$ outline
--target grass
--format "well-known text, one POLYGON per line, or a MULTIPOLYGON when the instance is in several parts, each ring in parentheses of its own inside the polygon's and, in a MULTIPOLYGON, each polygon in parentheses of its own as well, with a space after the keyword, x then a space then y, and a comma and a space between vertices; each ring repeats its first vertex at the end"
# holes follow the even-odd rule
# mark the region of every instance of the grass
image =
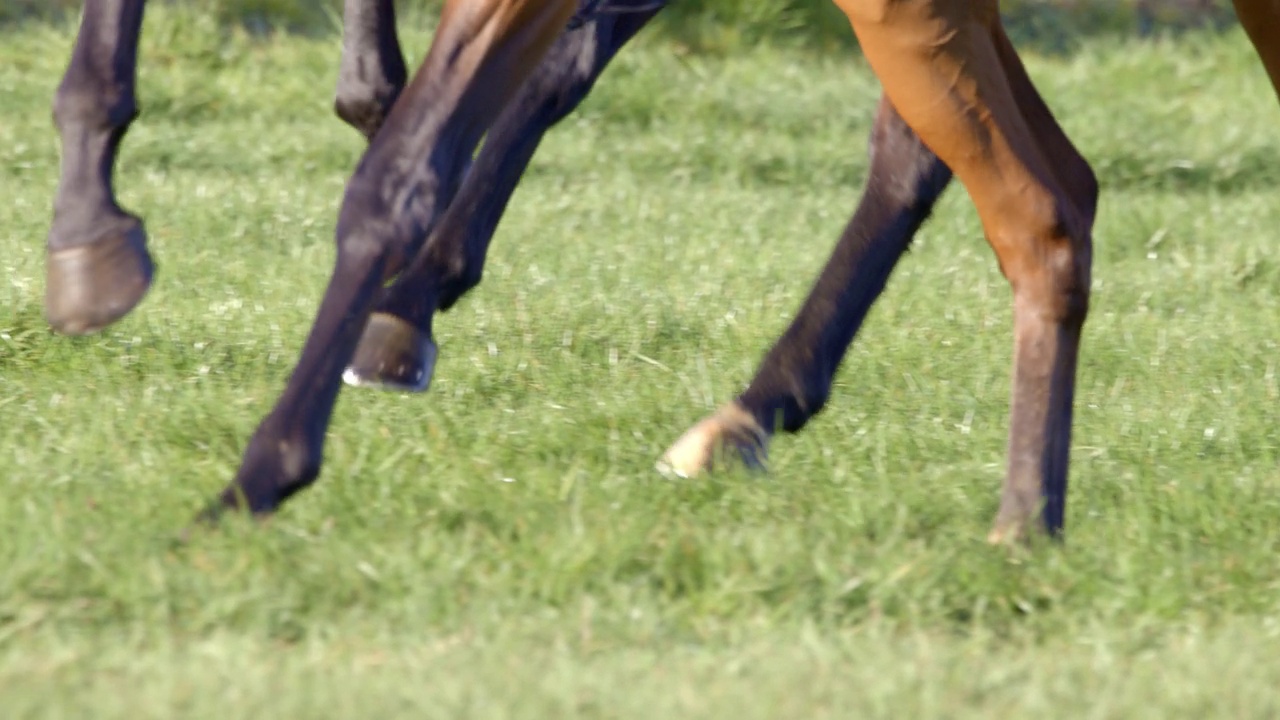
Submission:
MULTIPOLYGON (((140 85, 144 114, 126 141, 117 179, 123 203, 145 215, 160 265, 159 285, 134 316, 91 339, 56 338, 42 324, 43 243, 58 162, 48 103, 72 43, 69 28, 32 25, 0 42, 0 426, 0 708, 6 718, 41 717, 1003 717, 1274 717, 1280 710, 1280 462, 1277 348, 1277 105, 1240 32, 1151 44, 1087 43, 1069 59, 1028 58, 1029 69, 1102 178, 1093 306, 1081 368, 1066 546, 1012 554, 984 546, 1003 463, 1010 343, 1009 295, 962 191, 953 188, 892 281, 844 366, 831 405, 803 434, 776 442, 769 477, 733 472, 697 482, 668 482, 652 473, 652 461, 686 426, 739 389, 798 304, 852 207, 867 164, 862 150, 878 86, 857 58, 764 47, 724 57, 677 56, 653 38, 624 54, 583 110, 550 136, 503 223, 481 288, 436 323, 442 358, 427 396, 345 392, 333 422, 323 479, 264 527, 235 524, 178 547, 172 537, 234 470, 245 440, 284 384, 331 268, 333 224, 344 179, 360 153, 359 135, 330 116, 336 38, 256 40, 218 31, 210 17, 162 8, 149 16, 140 85)), ((413 31, 405 46, 422 50, 427 35, 413 31)))

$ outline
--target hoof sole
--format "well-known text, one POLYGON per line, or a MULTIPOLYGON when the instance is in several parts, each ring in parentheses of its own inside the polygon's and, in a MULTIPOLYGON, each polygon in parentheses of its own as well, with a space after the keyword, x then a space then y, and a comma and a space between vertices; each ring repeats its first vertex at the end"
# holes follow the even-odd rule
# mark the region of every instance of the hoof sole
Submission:
POLYGON ((355 355, 343 374, 343 381, 350 386, 408 392, 422 392, 429 387, 437 355, 437 347, 429 335, 403 319, 387 313, 375 312, 370 316, 360 340, 355 355))
POLYGON ((142 300, 151 286, 154 266, 146 247, 145 231, 140 223, 91 244, 48 251, 46 262, 47 279, 45 301, 46 319, 55 331, 68 335, 81 335, 98 331, 125 316, 142 300))

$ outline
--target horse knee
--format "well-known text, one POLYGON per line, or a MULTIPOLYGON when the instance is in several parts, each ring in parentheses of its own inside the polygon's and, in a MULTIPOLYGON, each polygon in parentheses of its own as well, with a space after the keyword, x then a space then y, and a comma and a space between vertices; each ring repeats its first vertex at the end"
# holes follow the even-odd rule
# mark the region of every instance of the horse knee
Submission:
POLYGON ((1022 199, 1015 219, 990 237, 999 258, 1002 269, 1012 284, 1018 308, 1071 327, 1080 327, 1087 316, 1091 286, 1092 241, 1089 223, 1081 217, 1075 203, 1056 198, 1022 199))
POLYGON ((1043 309, 1054 319, 1070 327, 1081 327, 1087 317, 1090 297, 1092 241, 1089 234, 1074 238, 1068 237, 1056 242, 1047 257, 1046 276, 1048 280, 1047 295, 1043 303, 1043 309))

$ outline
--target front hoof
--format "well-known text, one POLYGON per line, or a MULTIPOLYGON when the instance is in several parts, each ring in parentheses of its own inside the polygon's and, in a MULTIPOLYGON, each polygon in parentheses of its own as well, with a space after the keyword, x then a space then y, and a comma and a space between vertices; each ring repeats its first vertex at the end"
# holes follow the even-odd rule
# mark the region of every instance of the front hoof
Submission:
POLYGON ((658 472, 687 479, 714 469, 717 458, 726 454, 735 455, 750 469, 764 470, 769 434, 737 401, 724 406, 711 416, 701 421, 679 438, 657 463, 658 472))
POLYGON ((249 498, 240 487, 233 484, 211 500, 206 505, 194 518, 194 527, 217 527, 225 517, 241 515, 260 520, 264 520, 272 516, 278 510, 280 502, 274 496, 260 497, 256 500, 249 498))
POLYGON ((91 244, 52 250, 47 253, 46 317, 51 327, 57 332, 68 335, 83 335, 102 329, 128 314, 144 297, 151 285, 154 266, 146 247, 146 234, 140 222, 135 222, 123 231, 111 234, 91 244))
POLYGON ((403 319, 387 313, 375 312, 370 316, 351 362, 344 372, 343 379, 348 385, 407 392, 422 392, 429 387, 437 355, 437 346, 429 335, 403 319))

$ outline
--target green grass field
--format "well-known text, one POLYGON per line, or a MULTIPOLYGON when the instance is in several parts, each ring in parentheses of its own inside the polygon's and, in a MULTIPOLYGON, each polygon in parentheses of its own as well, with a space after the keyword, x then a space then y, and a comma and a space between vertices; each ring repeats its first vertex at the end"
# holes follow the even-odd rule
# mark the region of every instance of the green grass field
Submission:
MULTIPOLYGON (((1010 296, 961 188, 950 190, 853 346, 828 409, 802 434, 775 442, 769 476, 732 472, 696 482, 662 480, 652 462, 691 423, 739 390, 801 300, 856 201, 866 166, 864 146, 878 85, 857 57, 763 48, 724 57, 678 55, 652 38, 623 55, 582 110, 550 135, 500 229, 482 287, 436 324, 442 354, 433 388, 423 397, 346 391, 334 418, 322 480, 264 526, 241 522, 173 544, 194 511, 232 475, 246 439, 285 383, 331 268, 337 202, 362 142, 330 113, 337 38, 254 40, 220 33, 208 17, 161 9, 148 18, 140 93, 144 114, 127 139, 117 178, 123 202, 146 217, 160 269, 156 289, 134 315, 97 337, 54 337, 42 323, 43 247, 58 164, 48 105, 72 43, 69 27, 31 26, 0 39, 0 717, 128 718, 339 717, 541 718, 1276 717, 1280 712, 1280 261, 1277 257, 1280 110, 1240 31, 1159 43, 1085 44, 1070 57, 1027 60, 1046 97, 1097 169, 1105 190, 1096 233, 1095 294, 1080 373, 1067 544, 1024 553, 986 547, 1003 467, 1010 351, 1010 296)), ((419 28, 405 39, 418 55, 429 37, 419 28)))

